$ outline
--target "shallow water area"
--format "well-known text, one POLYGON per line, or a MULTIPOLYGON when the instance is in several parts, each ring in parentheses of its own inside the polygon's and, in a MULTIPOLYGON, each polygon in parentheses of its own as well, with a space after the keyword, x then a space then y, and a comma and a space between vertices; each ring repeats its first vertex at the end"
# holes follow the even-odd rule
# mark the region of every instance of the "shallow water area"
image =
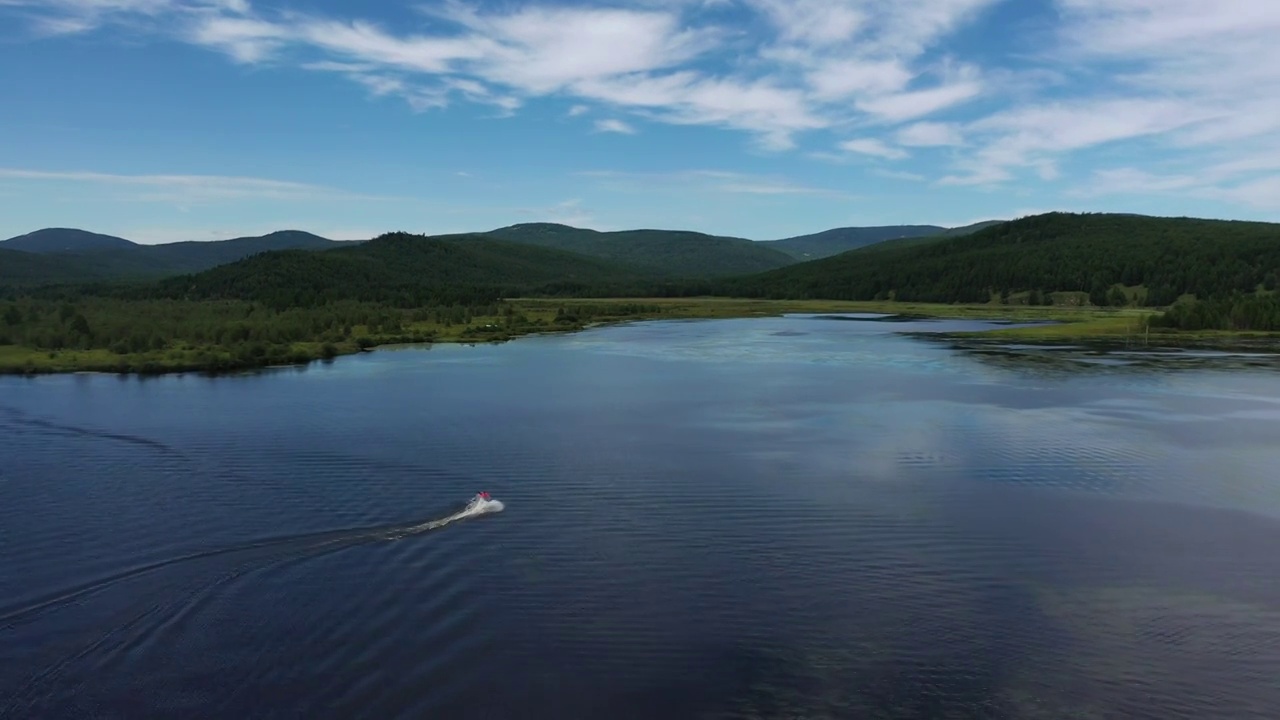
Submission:
POLYGON ((914 336, 991 327, 979 321, 800 315, 762 319, 634 323, 492 345, 394 348, 310 366, 215 378, 188 375, 140 379, 90 374, 0 380, 0 717, 815 718, 1275 717, 1280 691, 1280 375, 1273 354, 972 344, 914 336), (466 504, 480 490, 492 492, 491 513, 466 504))

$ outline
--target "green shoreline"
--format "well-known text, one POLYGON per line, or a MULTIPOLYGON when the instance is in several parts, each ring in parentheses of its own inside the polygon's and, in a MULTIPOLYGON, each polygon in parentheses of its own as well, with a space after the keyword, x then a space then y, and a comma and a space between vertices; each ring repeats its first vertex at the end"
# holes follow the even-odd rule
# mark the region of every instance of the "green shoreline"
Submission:
POLYGON ((16 375, 61 374, 88 372, 151 375, 182 373, 220 374, 310 364, 389 345, 444 343, 496 343, 532 335, 573 333, 601 325, 664 319, 717 319, 777 316, 792 313, 875 313, 910 317, 1053 323, 1027 327, 999 328, 975 332, 929 333, 933 337, 1031 343, 1075 343, 1178 346, 1280 346, 1280 332, 1185 331, 1147 326, 1156 309, 981 304, 957 305, 896 302, 757 300, 704 297, 700 298, 517 299, 505 301, 515 306, 523 323, 514 326, 499 317, 475 317, 463 324, 411 323, 394 335, 365 331, 341 342, 291 342, 287 356, 247 358, 233 356, 227 348, 218 345, 194 346, 175 343, 149 352, 118 354, 104 348, 51 351, 12 345, 0 345, 0 374, 16 375))

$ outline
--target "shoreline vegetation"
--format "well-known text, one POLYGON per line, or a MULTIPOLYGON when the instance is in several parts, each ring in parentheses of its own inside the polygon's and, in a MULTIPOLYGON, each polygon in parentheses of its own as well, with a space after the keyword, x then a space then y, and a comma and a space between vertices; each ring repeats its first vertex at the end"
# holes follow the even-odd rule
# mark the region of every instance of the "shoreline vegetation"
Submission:
POLYGON ((515 298, 478 305, 456 305, 408 309, 352 301, 308 308, 277 309, 248 301, 210 301, 98 299, 82 303, 22 300, 0 308, 0 374, 46 374, 90 372, 149 375, 188 372, 215 374, 324 361, 389 345, 444 343, 495 343, 530 335, 576 332, 595 326, 645 320, 750 318, 793 314, 882 314, 914 319, 942 318, 1037 324, 930 335, 971 340, 1049 344, 1067 342, 1118 346, 1232 346, 1265 344, 1280 347, 1280 331, 1189 330, 1161 325, 1161 309, 1132 307, 1116 308, 1070 305, 950 304, 882 301, 771 300, 718 297, 681 298, 515 298))
POLYGON ((198 272, 145 280, 135 276, 141 262, 162 251, 119 247, 126 240, 64 231, 17 239, 22 249, 0 249, 0 373, 106 372, 152 374, 190 371, 216 373, 325 360, 390 344, 499 342, 533 334, 577 331, 595 325, 635 320, 757 317, 790 313, 878 313, 905 318, 958 318, 1005 323, 980 332, 920 333, 970 342, 1152 346, 1245 347, 1280 346, 1280 224, 1101 214, 1050 213, 982 227, 972 234, 898 238, 806 261, 746 240, 675 231, 632 231, 608 234, 549 224, 521 225, 487 233, 429 236, 393 231, 354 245, 292 235, 258 238, 223 248, 196 244, 162 252, 211 253, 201 264, 239 257, 198 272), (81 252, 61 250, 72 239, 81 252))

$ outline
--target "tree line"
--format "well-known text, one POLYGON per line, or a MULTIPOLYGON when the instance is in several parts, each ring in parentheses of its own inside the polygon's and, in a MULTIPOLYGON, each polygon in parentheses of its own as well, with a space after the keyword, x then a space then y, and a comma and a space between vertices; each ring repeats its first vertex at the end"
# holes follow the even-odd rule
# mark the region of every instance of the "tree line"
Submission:
POLYGON ((881 300, 952 303, 986 303, 994 296, 1040 298, 1063 292, 1087 293, 1091 304, 1102 306, 1135 302, 1154 307, 1168 306, 1187 294, 1204 299, 1275 289, 1280 268, 1280 226, 1270 224, 1130 216, 1051 213, 990 227, 970 236, 876 251, 858 251, 725 283, 721 292, 749 297, 808 299, 881 300), (1146 290, 1131 299, 1119 286, 1146 290))
POLYGON ((438 340, 498 341, 543 329, 579 327, 594 320, 660 313, 659 307, 641 303, 606 301, 562 307, 551 317, 529 317, 517 303, 499 301, 471 304, 443 304, 409 308, 347 300, 302 307, 279 308, 266 303, 234 300, 131 299, 105 296, 65 294, 57 299, 24 296, 0 301, 0 346, 17 346, 30 351, 19 367, 0 365, 0 370, 34 371, 62 368, 65 362, 74 362, 73 368, 147 373, 182 369, 215 371, 309 362, 384 344, 432 342, 438 340))
POLYGON ((1188 331, 1211 330, 1255 331, 1280 331, 1280 297, 1273 295, 1250 295, 1238 294, 1231 297, 1176 304, 1152 321, 1153 325, 1175 328, 1188 331))

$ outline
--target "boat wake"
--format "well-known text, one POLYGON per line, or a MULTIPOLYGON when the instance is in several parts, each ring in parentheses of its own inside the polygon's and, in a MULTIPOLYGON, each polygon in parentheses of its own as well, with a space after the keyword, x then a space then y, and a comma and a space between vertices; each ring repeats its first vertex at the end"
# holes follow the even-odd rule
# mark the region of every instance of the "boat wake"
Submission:
POLYGON ((392 529, 382 535, 381 539, 392 540, 441 528, 454 522, 487 514, 501 512, 506 508, 501 501, 477 495, 471 499, 463 509, 446 517, 414 525, 392 529))
POLYGON ((49 695, 46 689, 57 685, 72 669, 90 664, 108 662, 119 654, 149 644, 159 635, 170 631, 238 579, 284 563, 315 558, 359 545, 391 541, 435 531, 454 523, 503 511, 505 504, 480 492, 459 510, 435 519, 400 524, 344 529, 279 537, 261 538, 230 546, 207 549, 129 568, 0 607, 0 637, 30 623, 38 623, 62 609, 74 610, 96 596, 127 589, 129 583, 147 577, 147 592, 134 592, 121 610, 113 611, 114 619, 92 623, 63 643, 51 643, 42 649, 43 659, 32 659, 33 672, 10 694, 0 691, 0 717, 31 716, 30 705, 49 695))
POLYGON ((447 516, 427 521, 329 531, 255 540, 236 545, 195 552, 141 565, 53 592, 36 599, 10 607, 0 607, 0 630, 11 628, 16 623, 130 580, 178 565, 227 556, 243 560, 252 555, 260 554, 274 562, 317 556, 365 543, 396 540, 440 529, 455 522, 503 511, 506 507, 501 501, 477 494, 461 509, 447 516))

